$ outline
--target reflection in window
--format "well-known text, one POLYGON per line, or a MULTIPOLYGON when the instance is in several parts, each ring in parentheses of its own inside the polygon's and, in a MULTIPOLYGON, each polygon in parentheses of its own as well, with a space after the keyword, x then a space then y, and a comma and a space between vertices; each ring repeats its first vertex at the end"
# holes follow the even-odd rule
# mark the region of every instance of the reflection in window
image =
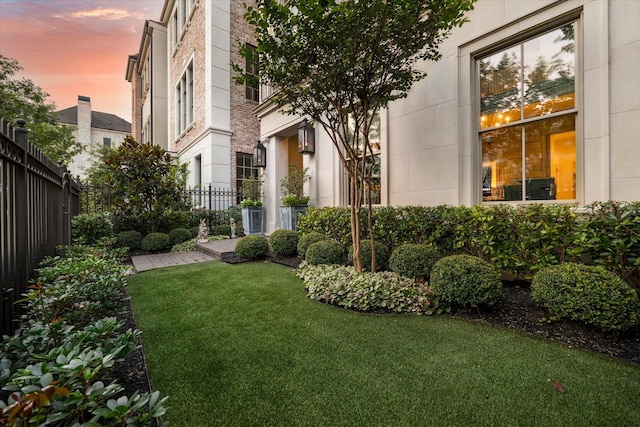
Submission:
MULTIPOLYGON (((378 111, 373 117, 369 135, 371 150, 364 153, 364 143, 360 142, 357 147, 359 168, 371 168, 370 181, 365 185, 363 201, 368 204, 369 189, 371 189, 371 204, 381 204, 381 140, 380 115, 378 111)), ((355 122, 351 114, 348 116, 347 129, 347 140, 352 146, 354 143, 354 139, 357 135, 359 141, 363 141, 363 137, 360 131, 356 135, 355 122)), ((349 195, 349 204, 351 203, 352 197, 351 192, 349 195)))
POLYGON ((480 134, 482 145, 482 201, 571 200, 576 198, 575 77, 575 52, 574 35, 575 23, 571 23, 502 51, 481 59, 478 63, 480 78, 480 134))

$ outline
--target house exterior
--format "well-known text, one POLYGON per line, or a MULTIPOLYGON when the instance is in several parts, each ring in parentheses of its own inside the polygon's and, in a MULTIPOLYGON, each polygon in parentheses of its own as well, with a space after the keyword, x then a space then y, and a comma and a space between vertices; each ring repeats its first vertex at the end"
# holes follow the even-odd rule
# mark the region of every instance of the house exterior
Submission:
MULTIPOLYGON (((640 2, 619 0, 478 0, 473 11, 468 13, 469 22, 454 31, 441 47, 442 59, 435 63, 422 63, 417 66, 429 73, 427 78, 415 84, 407 98, 395 101, 380 113, 376 158, 375 203, 380 206, 563 203, 584 206, 596 200, 640 200, 640 92, 634 88, 640 87, 640 2)), ((263 96, 255 112, 260 120, 260 138, 267 149, 267 162, 264 174, 266 234, 279 228, 280 179, 286 176, 289 163, 308 167, 311 178, 307 188, 313 207, 348 205, 347 178, 328 135, 316 129, 316 153, 302 155, 297 152, 297 129, 304 117, 284 116, 269 103, 268 96, 263 96)))
POLYGON ((126 80, 132 84, 132 135, 136 141, 158 145, 164 149, 169 151, 168 135, 167 65, 167 30, 164 24, 156 21, 146 20, 138 54, 130 55, 127 63, 126 80))
POLYGON ((73 136, 84 148, 83 152, 76 156, 68 167, 72 174, 78 176, 82 179, 86 176, 85 171, 97 158, 97 150, 103 147, 117 147, 122 143, 127 135, 131 134, 131 123, 115 115, 107 113, 92 111, 90 97, 84 96, 78 96, 78 105, 55 112, 59 122, 73 127, 73 136))
POLYGON ((230 63, 244 63, 238 52, 237 42, 255 44, 252 30, 243 19, 245 9, 243 0, 219 1, 187 0, 165 0, 160 19, 167 29, 168 87, 168 136, 170 150, 178 154, 180 163, 188 163, 190 172, 187 185, 198 187, 209 187, 235 189, 240 187, 243 179, 257 174, 257 169, 253 167, 252 150, 259 136, 259 123, 252 111, 258 104, 258 89, 234 84, 230 63))

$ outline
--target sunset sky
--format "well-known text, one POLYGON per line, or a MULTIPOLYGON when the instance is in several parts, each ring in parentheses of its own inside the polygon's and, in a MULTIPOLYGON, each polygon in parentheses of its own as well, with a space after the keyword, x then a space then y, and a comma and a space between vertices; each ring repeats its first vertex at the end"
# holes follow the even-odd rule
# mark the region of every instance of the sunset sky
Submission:
POLYGON ((0 0, 0 54, 17 60, 24 69, 19 76, 28 78, 50 95, 49 99, 60 110, 77 105, 77 95, 90 96, 92 110, 115 114, 131 122, 131 88, 125 77, 128 55, 138 52, 145 19, 159 20, 164 0, 0 0))

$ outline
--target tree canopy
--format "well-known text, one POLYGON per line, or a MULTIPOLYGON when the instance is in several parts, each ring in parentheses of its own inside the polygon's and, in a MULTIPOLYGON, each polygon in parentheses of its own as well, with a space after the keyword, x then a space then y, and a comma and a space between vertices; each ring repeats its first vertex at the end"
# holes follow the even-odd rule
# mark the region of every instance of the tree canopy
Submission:
POLYGON ((49 95, 36 85, 32 80, 24 78, 20 79, 16 78, 16 74, 22 69, 17 60, 0 55, 0 117, 13 122, 20 118, 26 120, 26 127, 29 132, 29 140, 41 150, 54 162, 60 162, 68 165, 74 157, 82 151, 82 147, 73 136, 71 127, 59 124, 55 112, 55 104, 47 101, 49 95))
MULTIPOLYGON (((364 200, 369 200, 369 213, 371 197, 365 198, 365 194, 371 191, 372 151, 369 136, 378 111, 396 99, 405 98, 414 83, 426 77, 426 72, 415 67, 419 61, 436 61, 442 57, 438 49, 452 29, 466 22, 464 14, 473 7, 474 0, 293 0, 284 5, 279 0, 257 0, 257 7, 248 7, 245 19, 254 26, 257 40, 259 83, 273 86, 273 95, 269 100, 286 113, 307 116, 324 129, 331 139, 349 176, 352 235, 354 250, 354 266, 361 272, 359 253, 360 231, 358 217, 364 200)), ((238 64, 234 64, 238 83, 251 82, 252 76, 238 64)), ((256 61, 255 56, 240 43, 241 52, 247 61, 256 61)), ((375 255, 372 259, 372 270, 375 270, 375 255)))

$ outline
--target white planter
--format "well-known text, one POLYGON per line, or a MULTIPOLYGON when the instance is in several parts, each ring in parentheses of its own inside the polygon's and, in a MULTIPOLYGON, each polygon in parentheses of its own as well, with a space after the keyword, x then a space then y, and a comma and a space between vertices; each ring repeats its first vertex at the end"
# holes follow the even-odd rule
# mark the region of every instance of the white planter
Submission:
POLYGON ((305 214, 308 206, 280 206, 280 225, 282 229, 293 230, 297 230, 297 225, 299 216, 305 214))
POLYGON ((250 207, 241 209, 244 234, 246 235, 255 235, 263 233, 263 207, 250 207))

